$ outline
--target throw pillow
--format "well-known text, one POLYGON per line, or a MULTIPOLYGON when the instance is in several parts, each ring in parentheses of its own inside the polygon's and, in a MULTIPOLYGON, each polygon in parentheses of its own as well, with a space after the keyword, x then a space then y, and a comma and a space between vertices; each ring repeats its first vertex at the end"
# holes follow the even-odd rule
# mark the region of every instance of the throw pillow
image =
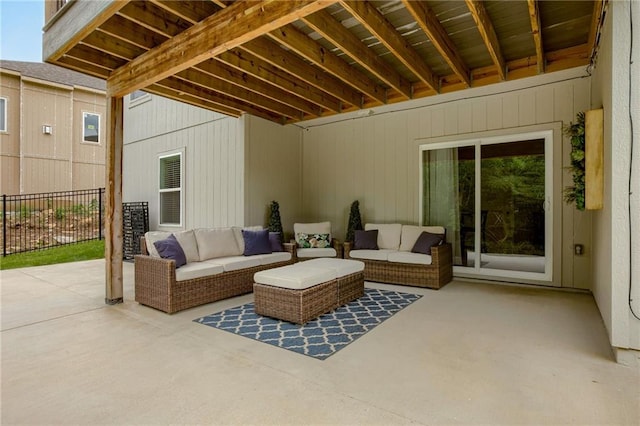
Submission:
POLYGON ((269 240, 271 247, 272 252, 280 252, 284 251, 283 246, 281 240, 281 233, 279 232, 269 232, 269 240))
POLYGON ((421 233, 411 251, 415 253, 420 253, 424 254, 431 255, 431 248, 439 245, 443 244, 444 240, 444 234, 435 234, 425 231, 421 233))
POLYGON ((268 229, 260 230, 247 230, 243 229, 242 234, 244 242, 244 255, 246 256, 262 254, 268 254, 272 253, 271 244, 269 240, 269 233, 268 229))
POLYGON ((329 240, 330 234, 316 234, 296 233, 296 242, 299 248, 323 248, 330 247, 331 243, 329 240))
POLYGON ((170 236, 165 239, 154 242, 154 245, 159 254, 161 258, 174 260, 177 268, 181 267, 187 263, 185 254, 182 248, 176 238, 172 233, 170 236))
POLYGON ((367 249, 370 250, 378 250, 379 248, 377 244, 378 231, 379 230, 375 229, 366 231, 362 230, 355 230, 354 249, 357 250, 367 249))

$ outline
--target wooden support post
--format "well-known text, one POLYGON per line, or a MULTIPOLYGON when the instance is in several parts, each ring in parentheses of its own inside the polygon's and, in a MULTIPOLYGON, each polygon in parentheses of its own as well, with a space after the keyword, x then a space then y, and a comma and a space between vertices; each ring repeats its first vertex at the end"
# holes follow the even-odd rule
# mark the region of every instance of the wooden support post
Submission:
POLYGON ((589 210, 603 209, 604 175, 604 164, 603 121, 604 117, 602 108, 594 110, 586 111, 585 116, 585 208, 589 210))
POLYGON ((107 108, 107 121, 109 125, 107 129, 106 168, 105 238, 106 284, 106 292, 105 303, 109 305, 123 303, 123 259, 122 184, 123 121, 123 97, 109 97, 107 108))

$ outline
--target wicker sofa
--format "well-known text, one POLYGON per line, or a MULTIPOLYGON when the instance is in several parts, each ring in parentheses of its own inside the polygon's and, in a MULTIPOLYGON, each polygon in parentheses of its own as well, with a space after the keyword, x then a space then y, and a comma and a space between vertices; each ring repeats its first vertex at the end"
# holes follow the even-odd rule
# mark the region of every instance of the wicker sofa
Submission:
POLYGON ((373 250, 355 250, 352 242, 344 242, 344 258, 363 261, 365 265, 364 274, 365 280, 387 283, 432 288, 437 290, 452 280, 453 273, 452 260, 452 248, 450 243, 445 243, 431 248, 431 255, 416 253, 411 251, 422 232, 426 232, 444 234, 444 227, 428 227, 396 224, 365 224, 365 230, 378 230, 377 244, 379 249, 373 250))
POLYGON ((294 263, 295 257, 294 244, 284 243, 284 251, 244 256, 245 250, 241 227, 204 229, 203 228, 173 233, 186 255, 187 264, 177 269, 175 260, 161 258, 154 246, 154 242, 167 238, 172 233, 164 232, 147 232, 141 242, 141 250, 143 254, 135 256, 135 300, 141 304, 169 313, 174 313, 185 309, 251 292, 253 291, 253 276, 257 272, 294 263))

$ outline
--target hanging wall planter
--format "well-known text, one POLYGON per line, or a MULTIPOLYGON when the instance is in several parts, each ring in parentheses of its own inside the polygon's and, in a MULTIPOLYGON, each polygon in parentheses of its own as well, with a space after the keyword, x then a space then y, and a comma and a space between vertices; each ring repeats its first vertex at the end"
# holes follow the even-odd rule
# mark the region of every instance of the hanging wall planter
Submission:
POLYGON ((585 113, 580 111, 577 115, 577 119, 576 123, 572 123, 564 128, 564 133, 571 138, 571 164, 569 168, 573 175, 573 186, 564 188, 564 199, 567 204, 571 204, 575 203, 576 208, 581 211, 585 210, 585 113))

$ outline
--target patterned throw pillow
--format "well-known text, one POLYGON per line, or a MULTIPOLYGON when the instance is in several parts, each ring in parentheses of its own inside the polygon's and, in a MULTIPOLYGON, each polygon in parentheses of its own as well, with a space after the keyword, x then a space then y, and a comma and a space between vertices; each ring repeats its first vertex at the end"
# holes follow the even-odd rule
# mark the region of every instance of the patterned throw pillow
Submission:
POLYGON ((299 248, 323 248, 330 247, 331 243, 329 240, 329 234, 314 234, 296 233, 296 242, 299 248))

